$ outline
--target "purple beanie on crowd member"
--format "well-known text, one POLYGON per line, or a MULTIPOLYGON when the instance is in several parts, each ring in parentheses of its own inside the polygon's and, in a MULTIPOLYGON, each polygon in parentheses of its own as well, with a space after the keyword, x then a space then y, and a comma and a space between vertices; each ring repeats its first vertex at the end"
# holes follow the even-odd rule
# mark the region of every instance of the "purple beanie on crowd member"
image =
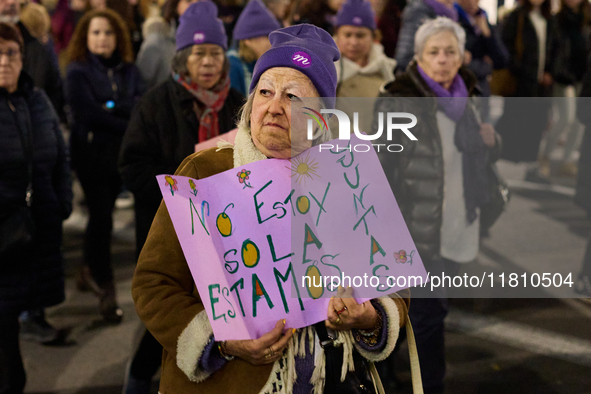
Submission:
POLYGON ((368 28, 371 30, 376 30, 375 14, 371 7, 371 4, 365 0, 347 0, 344 4, 339 12, 337 13, 335 26, 339 27, 343 25, 349 25, 368 28))
POLYGON ((309 24, 299 24, 274 31, 268 36, 272 47, 259 58, 255 66, 249 91, 252 92, 256 86, 262 74, 268 69, 278 67, 287 67, 295 69, 306 75, 312 82, 321 97, 328 98, 324 101, 328 108, 334 108, 335 102, 337 79, 336 69, 334 64, 340 57, 340 53, 332 37, 325 30, 309 24))
POLYGON ((176 45, 177 51, 196 44, 213 44, 218 45, 225 50, 227 49, 227 38, 223 23, 218 17, 218 8, 212 1, 201 1, 190 5, 185 12, 179 19, 179 26, 176 33, 176 45))
POLYGON ((275 17, 265 6, 261 0, 250 0, 238 18, 233 31, 233 39, 242 40, 264 36, 266 37, 273 31, 281 28, 281 26, 275 17))

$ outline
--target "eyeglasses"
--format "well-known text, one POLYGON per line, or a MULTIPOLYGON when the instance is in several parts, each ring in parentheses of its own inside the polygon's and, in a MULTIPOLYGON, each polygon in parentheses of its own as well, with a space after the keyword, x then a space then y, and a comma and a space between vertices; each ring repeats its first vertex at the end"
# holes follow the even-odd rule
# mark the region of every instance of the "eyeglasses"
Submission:
POLYGON ((0 60, 4 54, 5 55, 6 55, 11 62, 17 60, 20 55, 20 50, 9 49, 5 51, 0 50, 0 60))
POLYGON ((196 60, 200 62, 208 56, 212 56, 210 57, 216 62, 220 62, 224 60, 224 52, 222 51, 210 51, 212 52, 202 50, 198 50, 198 51, 192 53, 193 56, 195 56, 196 60))

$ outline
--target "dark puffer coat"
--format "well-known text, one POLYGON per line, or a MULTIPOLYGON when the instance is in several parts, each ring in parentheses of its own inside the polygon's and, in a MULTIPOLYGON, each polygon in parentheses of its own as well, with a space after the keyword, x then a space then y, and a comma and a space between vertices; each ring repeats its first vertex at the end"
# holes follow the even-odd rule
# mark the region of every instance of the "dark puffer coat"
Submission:
MULTIPOLYGON (((406 112, 415 115, 418 121, 417 125, 409 130, 419 141, 412 141, 399 130, 393 132, 391 141, 380 140, 379 143, 403 145, 403 151, 398 153, 387 152, 382 147, 378 155, 403 216, 420 255, 423 261, 434 261, 440 257, 440 246, 443 204, 444 200, 444 168, 441 139, 436 118, 437 101, 433 93, 419 74, 417 66, 414 62, 409 65, 408 70, 393 82, 385 86, 379 97, 376 102, 375 112, 406 112)), ((475 97, 478 93, 475 76, 463 66, 458 72, 467 86, 470 97, 475 97)), ((489 159, 494 162, 498 157, 501 142, 497 140, 496 147, 490 151, 489 159)), ((476 111, 476 103, 470 99, 466 110, 476 111)), ((378 129, 375 114, 373 131, 378 129)))
MULTIPOLYGON (((171 77, 147 93, 137 106, 133 114, 123 141, 119 163, 121 173, 125 186, 134 193, 135 200, 137 240, 138 249, 142 247, 162 197, 155 176, 164 173, 173 174, 182 161, 195 151, 195 144, 202 142, 198 140, 199 121, 194 110, 196 97, 171 77)), ((245 99, 237 90, 231 89, 224 104, 218 114, 220 134, 227 132, 235 128, 238 113, 245 99)))
POLYGON ((31 254, 27 256, 19 255, 8 261, 1 261, 2 270, 0 274, 0 313, 15 313, 26 308, 52 306, 64 300, 64 277, 61 252, 62 222, 71 212, 72 193, 70 169, 68 152, 59 125, 59 120, 45 92, 34 87, 32 79, 23 71, 20 76, 18 90, 10 94, 4 89, 0 89, 0 132, 2 144, 0 144, 0 210, 5 212, 16 204, 21 204, 24 199, 28 181, 27 160, 18 129, 31 136, 33 148, 33 190, 32 211, 36 229, 34 244, 30 249, 31 254))
MULTIPOLYGON (((538 71, 539 59, 538 38, 534 26, 529 17, 528 11, 520 5, 505 18, 502 33, 502 39, 510 55, 510 59, 509 68, 516 78, 517 84, 515 97, 535 97, 540 96, 538 84, 538 71), (523 30, 521 35, 522 39, 523 51, 520 59, 518 56, 516 42, 518 34, 520 18, 523 18, 523 30)), ((552 66, 554 57, 557 50, 555 20, 551 17, 547 22, 546 33, 545 58, 544 71, 553 74, 552 66)))
POLYGON ((123 135, 128 125, 132 110, 143 93, 144 85, 137 67, 131 63, 118 62, 113 58, 113 64, 105 65, 98 56, 89 54, 87 62, 73 62, 68 66, 66 84, 67 98, 74 116, 71 138, 73 164, 78 170, 82 166, 96 168, 104 168, 112 172, 117 172, 117 161, 123 135), (114 104, 114 108, 107 108, 106 103, 110 101, 114 104))

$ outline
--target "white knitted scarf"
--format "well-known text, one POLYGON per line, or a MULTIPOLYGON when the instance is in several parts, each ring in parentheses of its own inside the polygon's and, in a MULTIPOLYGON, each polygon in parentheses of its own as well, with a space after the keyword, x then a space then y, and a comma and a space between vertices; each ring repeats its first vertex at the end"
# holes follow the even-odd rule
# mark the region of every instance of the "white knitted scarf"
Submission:
MULTIPOLYGON (((259 394, 272 394, 275 388, 279 394, 292 394, 297 377, 295 366, 295 356, 305 357, 306 353, 305 346, 308 342, 310 353, 314 354, 315 366, 310 382, 314 388, 314 394, 322 394, 324 390, 325 376, 325 360, 323 348, 315 345, 316 334, 313 325, 297 330, 289 342, 286 350, 281 359, 275 362, 268 380, 259 394)), ((234 149, 233 156, 234 168, 247 164, 262 160, 267 158, 253 143, 249 129, 239 128, 235 138, 234 145, 224 140, 218 142, 218 151, 222 149, 234 149)), ((341 380, 343 380, 348 371, 354 371, 353 352, 353 338, 350 331, 341 331, 335 343, 343 346, 344 352, 343 363, 341 371, 341 380)))

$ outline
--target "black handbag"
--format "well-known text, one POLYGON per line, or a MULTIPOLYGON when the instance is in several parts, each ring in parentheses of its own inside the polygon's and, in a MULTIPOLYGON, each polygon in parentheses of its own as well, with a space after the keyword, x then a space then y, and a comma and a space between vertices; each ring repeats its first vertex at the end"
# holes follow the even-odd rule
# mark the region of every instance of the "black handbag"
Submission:
POLYGON ((485 204, 480 207, 480 230, 481 236, 488 236, 490 229, 504 211, 510 199, 511 195, 510 191, 506 182, 501 176, 498 171, 496 164, 491 163, 488 168, 488 185, 490 198, 488 203, 485 204))
POLYGON ((324 321, 314 324, 314 326, 325 354, 325 383, 324 394, 376 394, 374 383, 369 368, 369 362, 362 357, 356 350, 353 350, 353 357, 355 370, 347 373, 344 381, 340 381, 343 358, 343 350, 342 346, 335 346, 332 338, 328 334, 324 321))
POLYGON ((2 212, 0 212, 0 262, 4 261, 8 258, 20 256, 30 252, 30 246, 33 240, 35 227, 30 207, 31 206, 33 191, 33 158, 32 131, 30 126, 27 139, 19 126, 18 128, 21 140, 27 160, 27 170, 28 182, 24 200, 21 204, 2 207, 2 212))

